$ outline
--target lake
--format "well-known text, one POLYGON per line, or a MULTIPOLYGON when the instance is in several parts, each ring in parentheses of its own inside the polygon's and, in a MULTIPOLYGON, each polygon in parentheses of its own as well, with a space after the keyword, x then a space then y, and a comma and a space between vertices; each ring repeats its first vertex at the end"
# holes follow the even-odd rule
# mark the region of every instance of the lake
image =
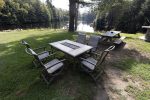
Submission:
MULTIPOLYGON (((91 24, 86 23, 82 22, 78 22, 77 31, 84 32, 88 32, 93 33, 94 31, 94 29, 91 24)), ((66 24, 63 28, 64 29, 68 29, 69 25, 70 24, 66 24)))

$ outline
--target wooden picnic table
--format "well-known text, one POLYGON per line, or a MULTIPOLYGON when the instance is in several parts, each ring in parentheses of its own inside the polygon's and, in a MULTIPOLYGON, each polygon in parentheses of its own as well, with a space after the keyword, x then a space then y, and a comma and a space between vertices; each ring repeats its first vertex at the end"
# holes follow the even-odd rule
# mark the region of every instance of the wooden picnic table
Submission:
POLYGON ((145 37, 146 41, 150 42, 150 26, 142 26, 142 28, 146 28, 147 30, 145 37))
POLYGON ((102 40, 104 42, 106 42, 113 43, 115 38, 116 39, 117 39, 121 37, 120 34, 122 32, 118 31, 108 31, 108 32, 101 34, 102 40))
POLYGON ((69 40, 60 40, 62 41, 52 42, 54 43, 49 43, 49 45, 67 54, 73 57, 76 57, 92 49, 94 47, 83 44, 79 43, 69 40))

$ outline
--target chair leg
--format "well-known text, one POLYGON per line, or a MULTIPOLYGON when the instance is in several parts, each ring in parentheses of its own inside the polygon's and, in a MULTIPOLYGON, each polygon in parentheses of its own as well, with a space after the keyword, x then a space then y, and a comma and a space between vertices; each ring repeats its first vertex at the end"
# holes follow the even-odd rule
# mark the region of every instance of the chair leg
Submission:
POLYGON ((93 73, 95 72, 89 73, 91 72, 84 71, 92 78, 96 85, 99 83, 97 82, 101 75, 102 75, 103 71, 97 72, 93 73))
POLYGON ((97 73, 99 74, 95 77, 96 80, 100 77, 101 73, 97 73))
POLYGON ((88 73, 95 83, 97 86, 97 81, 96 78, 91 74, 93 73, 88 73))
POLYGON ((43 78, 47 85, 49 85, 49 83, 45 76, 46 75, 41 74, 42 79, 43 78))
POLYGON ((41 75, 43 79, 46 83, 48 85, 53 81, 55 77, 51 77, 47 76, 42 73, 41 75))
POLYGON ((81 67, 85 73, 89 75, 97 86, 97 82, 95 78, 92 73, 93 72, 89 72, 88 69, 84 68, 81 64, 81 67))
POLYGON ((99 79, 99 78, 102 74, 103 72, 104 74, 104 70, 103 67, 100 71, 99 69, 95 78, 96 80, 99 79))
POLYGON ((33 61, 32 61, 35 67, 38 68, 39 67, 34 59, 33 61))
POLYGON ((60 70, 60 72, 54 75, 52 75, 46 72, 48 71, 44 70, 43 71, 42 73, 41 76, 48 86, 59 74, 60 76, 61 72, 61 71, 64 69, 60 70))

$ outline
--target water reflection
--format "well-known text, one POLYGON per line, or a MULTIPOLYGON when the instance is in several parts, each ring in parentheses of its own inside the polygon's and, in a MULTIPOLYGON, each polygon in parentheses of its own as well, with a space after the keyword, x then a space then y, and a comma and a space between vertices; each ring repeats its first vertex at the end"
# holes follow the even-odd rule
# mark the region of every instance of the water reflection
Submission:
POLYGON ((80 22, 77 27, 77 31, 88 32, 89 32, 93 33, 94 31, 94 29, 91 24, 85 23, 80 22))
MULTIPOLYGON (((80 22, 78 22, 77 31, 84 32, 89 32, 93 33, 94 32, 94 28, 91 26, 94 26, 90 23, 80 22)), ((69 27, 69 23, 65 23, 65 26, 63 23, 64 27, 63 25, 62 29, 68 29, 69 27)))

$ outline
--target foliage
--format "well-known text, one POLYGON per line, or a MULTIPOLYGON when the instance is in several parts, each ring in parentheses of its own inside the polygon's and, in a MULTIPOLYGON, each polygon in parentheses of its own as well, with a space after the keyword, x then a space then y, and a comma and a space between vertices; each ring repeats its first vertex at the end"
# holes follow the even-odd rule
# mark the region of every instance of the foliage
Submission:
POLYGON ((4 1, 2 0, 0 0, 0 11, 1 9, 4 5, 4 1))
POLYGON ((113 29, 120 30, 124 32, 135 33, 138 31, 142 31, 142 28, 140 28, 144 25, 149 25, 150 23, 150 12, 149 14, 150 8, 150 1, 148 0, 101 0, 97 9, 97 22, 96 29, 99 30, 106 29, 104 30, 109 30, 113 29))
POLYGON ((51 26, 52 22, 59 22, 60 16, 59 12, 63 14, 63 10, 56 9, 54 6, 52 6, 51 2, 48 1, 46 4, 41 2, 40 0, 21 0, 5 0, 5 4, 1 10, 0 13, 0 29, 17 28, 24 28, 41 27, 46 27, 51 26), (53 19, 56 18, 58 19, 53 19), (52 11, 53 9, 53 13, 52 11), (56 17, 53 17, 54 16, 56 17))

